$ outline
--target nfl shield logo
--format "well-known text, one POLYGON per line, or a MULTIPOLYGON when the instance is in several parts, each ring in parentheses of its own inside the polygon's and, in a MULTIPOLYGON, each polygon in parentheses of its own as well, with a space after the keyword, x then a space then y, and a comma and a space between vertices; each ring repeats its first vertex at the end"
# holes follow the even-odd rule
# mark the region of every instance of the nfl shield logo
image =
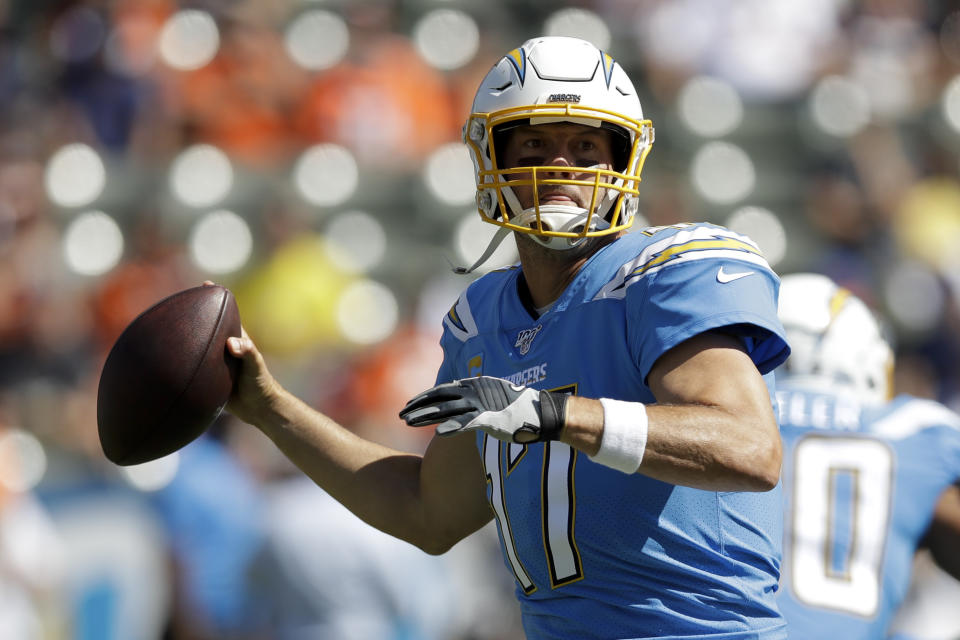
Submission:
POLYGON ((533 340, 542 328, 542 324, 535 327, 519 332, 514 346, 519 348, 519 352, 521 355, 525 355, 529 352, 533 340))

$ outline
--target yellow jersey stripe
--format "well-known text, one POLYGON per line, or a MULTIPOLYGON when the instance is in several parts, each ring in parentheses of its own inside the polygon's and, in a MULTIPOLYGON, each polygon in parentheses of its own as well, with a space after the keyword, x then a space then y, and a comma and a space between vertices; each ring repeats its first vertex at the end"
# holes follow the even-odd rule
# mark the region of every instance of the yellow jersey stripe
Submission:
POLYGON ((687 252, 722 249, 748 252, 760 256, 761 252, 754 246, 744 241, 733 238, 714 238, 712 239, 694 240, 681 244, 671 246, 654 256, 649 260, 632 271, 630 275, 641 275, 650 269, 661 265, 687 252))

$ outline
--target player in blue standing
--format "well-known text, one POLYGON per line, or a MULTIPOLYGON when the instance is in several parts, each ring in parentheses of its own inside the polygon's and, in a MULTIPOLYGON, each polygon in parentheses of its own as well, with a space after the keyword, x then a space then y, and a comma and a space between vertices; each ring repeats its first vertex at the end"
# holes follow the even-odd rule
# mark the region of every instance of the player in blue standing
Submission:
POLYGON ((960 480, 960 417, 936 402, 902 395, 888 402, 893 355, 873 315, 863 302, 822 274, 795 274, 782 278, 780 314, 793 354, 777 372, 777 392, 784 449, 785 544, 783 577, 778 602, 787 620, 791 640, 834 638, 853 640, 884 639, 892 618, 908 590, 913 556, 919 545, 926 544, 940 564, 960 577, 960 480))
POLYGON ((787 631, 775 604, 781 546, 780 439, 772 405, 772 371, 789 354, 776 313, 778 279, 751 240, 713 224, 689 224, 627 232, 636 211, 641 168, 653 141, 653 125, 643 117, 635 87, 613 58, 583 40, 551 37, 530 40, 498 61, 481 83, 463 136, 476 165, 479 215, 501 228, 496 237, 515 232, 520 264, 486 274, 472 283, 444 319, 443 360, 435 387, 412 399, 400 414, 413 427, 441 423, 423 456, 400 453, 356 437, 279 388, 249 337, 230 342, 231 353, 243 358, 242 376, 228 409, 265 432, 309 476, 368 523, 433 553, 440 553, 496 518, 505 564, 515 578, 525 631, 530 639, 651 638, 782 639, 787 631))

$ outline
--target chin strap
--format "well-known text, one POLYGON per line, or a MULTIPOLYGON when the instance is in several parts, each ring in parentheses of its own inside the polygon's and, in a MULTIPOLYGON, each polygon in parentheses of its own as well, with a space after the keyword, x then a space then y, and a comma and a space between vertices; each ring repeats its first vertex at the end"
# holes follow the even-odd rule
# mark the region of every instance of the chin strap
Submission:
MULTIPOLYGON (((500 226, 484 251, 475 263, 469 267, 451 265, 453 272, 459 274, 469 274, 487 261, 511 230, 500 226)), ((542 236, 535 234, 529 234, 532 238, 544 247, 558 251, 569 250, 581 244, 586 238, 582 237, 576 238, 557 236, 542 236)), ((539 208, 541 219, 549 219, 549 215, 560 214, 570 217, 571 211, 575 214, 586 213, 585 209, 574 208, 563 205, 544 205, 539 208)), ((535 209, 531 208, 524 211, 513 219, 514 224, 524 225, 529 221, 537 220, 537 214, 535 209)), ((580 224, 579 220, 559 218, 554 227, 563 230, 576 224, 580 224)), ((604 229, 609 228, 609 223, 600 217, 592 226, 593 229, 604 229)))
POLYGON ((468 268, 463 266, 455 266, 451 265, 453 272, 459 274, 469 274, 486 262, 510 232, 511 230, 505 227, 499 227, 497 231, 482 254, 474 264, 468 268))

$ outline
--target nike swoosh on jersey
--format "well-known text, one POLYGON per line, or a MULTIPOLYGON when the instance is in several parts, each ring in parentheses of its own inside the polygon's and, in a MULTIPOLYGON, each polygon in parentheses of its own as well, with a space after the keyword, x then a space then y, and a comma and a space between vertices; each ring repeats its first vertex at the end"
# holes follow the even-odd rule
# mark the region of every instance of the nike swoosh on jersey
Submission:
POLYGON ((721 283, 728 283, 733 281, 757 273, 754 271, 750 271, 730 274, 725 272, 723 266, 721 266, 717 273, 716 280, 721 283))

